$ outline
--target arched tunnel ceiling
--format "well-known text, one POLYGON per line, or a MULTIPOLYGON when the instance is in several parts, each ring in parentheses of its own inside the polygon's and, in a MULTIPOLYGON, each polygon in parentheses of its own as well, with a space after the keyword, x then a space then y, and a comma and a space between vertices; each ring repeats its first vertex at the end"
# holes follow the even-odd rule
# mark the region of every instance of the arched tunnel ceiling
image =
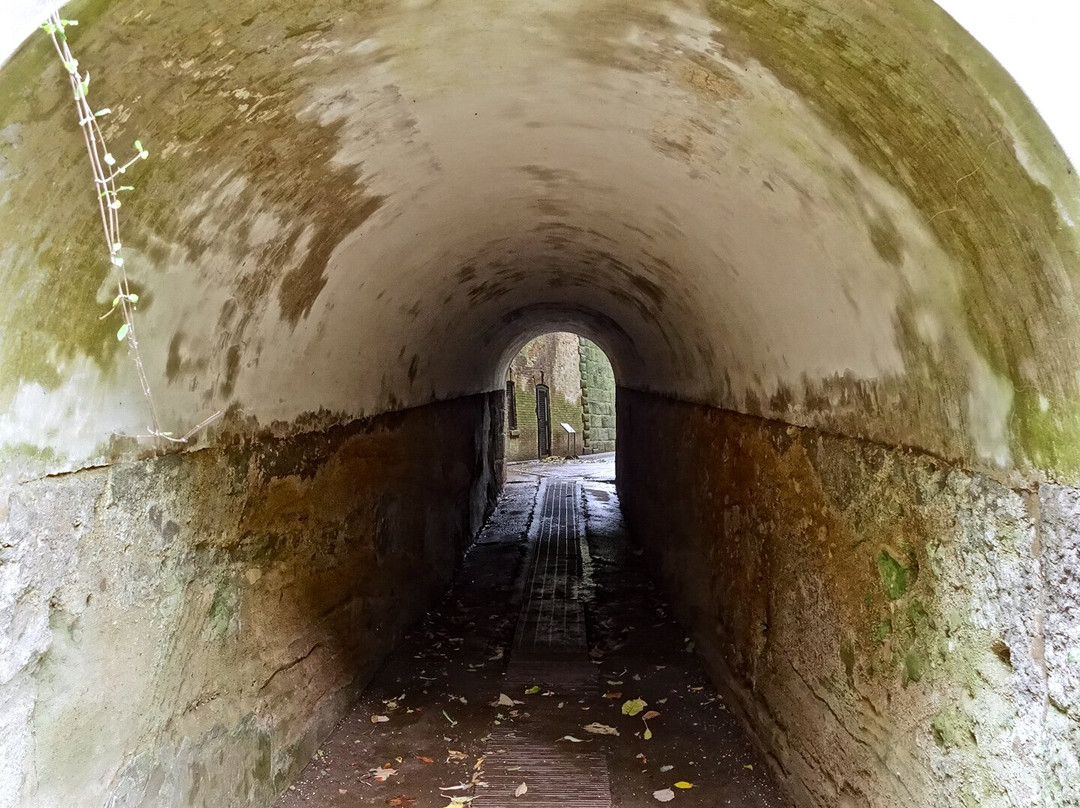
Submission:
MULTIPOLYGON (((924 450, 989 468, 1073 475, 1080 467, 1076 304, 1078 184, 1059 147, 1006 73, 942 11, 923 0, 639 2, 605 0, 255 3, 115 2, 76 4, 65 13, 82 21, 71 44, 94 75, 94 97, 114 108, 105 133, 119 144, 141 136, 154 153, 138 170, 125 212, 127 261, 143 297, 142 342, 166 429, 181 430, 218 408, 229 411, 216 434, 262 427, 305 428, 495 388, 509 351, 546 326, 576 328, 605 346, 622 385, 924 450)), ((0 316, 0 442, 18 469, 63 468, 99 461, 125 447, 109 435, 141 431, 147 416, 113 322, 97 320, 112 295, 82 153, 60 67, 41 41, 23 48, 0 73, 0 228, 5 235, 0 280, 9 304, 0 316)))

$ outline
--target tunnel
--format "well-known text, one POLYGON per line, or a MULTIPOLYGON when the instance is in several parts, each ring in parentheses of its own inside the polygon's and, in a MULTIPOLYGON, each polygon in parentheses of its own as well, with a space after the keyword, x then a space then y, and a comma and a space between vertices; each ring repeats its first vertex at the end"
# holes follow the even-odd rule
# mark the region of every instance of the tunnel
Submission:
POLYGON ((616 488, 628 529, 712 682, 790 804, 805 808, 1080 806, 1080 267, 1080 185, 1065 150, 1015 80, 964 27, 931 0, 351 0, 195 2, 191 0, 88 0, 65 7, 66 35, 117 161, 140 156, 122 179, 122 302, 67 75, 47 34, 33 29, 0 70, 0 807, 269 806, 288 788, 396 646, 441 597, 506 486, 506 367, 529 339, 558 330, 584 336, 609 356, 617 385, 616 488))

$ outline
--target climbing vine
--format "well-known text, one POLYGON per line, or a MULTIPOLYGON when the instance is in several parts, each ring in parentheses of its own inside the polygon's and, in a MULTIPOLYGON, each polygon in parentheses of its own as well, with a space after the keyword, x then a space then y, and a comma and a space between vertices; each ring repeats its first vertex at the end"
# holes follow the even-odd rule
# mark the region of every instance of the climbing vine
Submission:
POLYGON ((122 321, 116 333, 117 340, 126 341, 151 418, 148 435, 135 437, 151 437, 174 443, 185 443, 199 431, 221 416, 220 411, 198 424, 181 437, 162 430, 157 407, 140 348, 134 315, 140 296, 132 291, 122 253, 123 247, 120 230, 121 195, 134 189, 132 185, 122 184, 127 173, 137 162, 149 158, 149 152, 140 140, 134 140, 132 156, 123 161, 117 159, 109 149, 99 124, 99 120, 112 113, 108 106, 94 110, 89 100, 90 72, 81 69, 68 44, 67 29, 78 25, 78 20, 62 19, 55 11, 40 27, 50 38, 67 74, 77 113, 79 127, 86 146, 101 221, 103 236, 111 267, 116 279, 116 294, 109 309, 100 319, 119 316, 122 321))

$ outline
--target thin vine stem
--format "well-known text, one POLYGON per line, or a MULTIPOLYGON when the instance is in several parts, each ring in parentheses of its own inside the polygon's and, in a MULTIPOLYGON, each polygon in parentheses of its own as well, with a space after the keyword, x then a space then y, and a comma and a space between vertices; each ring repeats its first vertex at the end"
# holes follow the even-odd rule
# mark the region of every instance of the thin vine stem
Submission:
POLYGON ((122 206, 120 192, 133 190, 131 186, 117 185, 117 180, 138 161, 148 158, 149 154, 140 141, 135 141, 135 156, 119 165, 109 150, 98 120, 112 112, 107 108, 94 111, 88 100, 90 73, 79 70, 79 64, 69 47, 65 28, 76 25, 78 21, 61 19, 59 12, 53 12, 41 27, 49 35, 58 56, 67 73, 76 108, 78 124, 84 140, 94 182, 103 234, 111 265, 116 273, 117 295, 110 309, 101 320, 118 311, 123 321, 116 339, 126 341, 150 415, 151 424, 148 428, 148 435, 131 437, 153 437, 169 443, 184 443, 222 415, 219 410, 180 438, 162 430, 157 407, 140 348, 134 314, 140 296, 132 292, 122 253, 119 210, 122 206))

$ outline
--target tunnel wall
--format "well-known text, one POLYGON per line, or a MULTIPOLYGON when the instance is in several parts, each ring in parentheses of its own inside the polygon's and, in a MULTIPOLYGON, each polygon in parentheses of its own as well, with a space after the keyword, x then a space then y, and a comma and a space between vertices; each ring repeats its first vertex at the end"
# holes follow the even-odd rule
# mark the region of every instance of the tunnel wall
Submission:
POLYGON ((248 807, 268 804, 306 762, 406 627, 426 610, 448 582, 461 552, 486 515, 498 487, 497 449, 502 405, 499 393, 434 404, 310 434, 256 440, 44 478, 21 486, 12 494, 0 528, 0 764, 0 806, 147 808, 248 807))
POLYGON ((1052 484, 1018 489, 920 453, 620 389, 618 479, 623 508, 719 684, 801 806, 819 808, 1058 806, 1080 804, 1080 631, 1078 627, 1080 491, 1052 484))

